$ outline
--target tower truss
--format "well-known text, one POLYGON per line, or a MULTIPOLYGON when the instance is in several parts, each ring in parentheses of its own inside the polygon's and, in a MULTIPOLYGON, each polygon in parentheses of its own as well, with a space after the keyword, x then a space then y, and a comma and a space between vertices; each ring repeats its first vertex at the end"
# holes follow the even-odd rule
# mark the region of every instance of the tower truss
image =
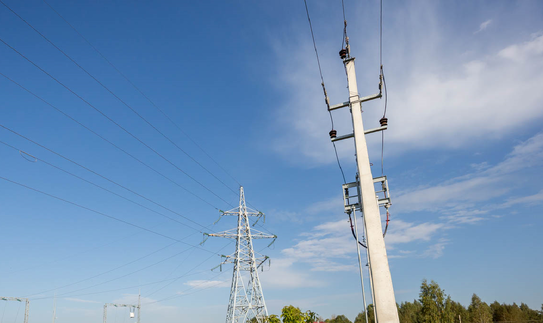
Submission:
POLYGON ((247 208, 244 193, 243 187, 240 187, 240 194, 239 206, 229 211, 223 212, 223 215, 237 216, 238 220, 238 224, 237 228, 218 233, 205 234, 212 237, 221 237, 236 240, 236 250, 234 254, 230 255, 222 255, 223 260, 219 266, 230 263, 234 264, 230 295, 226 319, 226 323, 244 323, 254 318, 260 323, 264 322, 264 318, 268 315, 261 284, 259 279, 258 270, 269 258, 254 251, 253 244, 253 239, 277 239, 276 235, 267 234, 251 228, 250 217, 257 217, 257 221, 264 217, 264 213, 247 208), (244 276, 247 280, 247 284, 244 283, 244 276), (242 272, 248 272, 248 274, 242 274, 242 272))

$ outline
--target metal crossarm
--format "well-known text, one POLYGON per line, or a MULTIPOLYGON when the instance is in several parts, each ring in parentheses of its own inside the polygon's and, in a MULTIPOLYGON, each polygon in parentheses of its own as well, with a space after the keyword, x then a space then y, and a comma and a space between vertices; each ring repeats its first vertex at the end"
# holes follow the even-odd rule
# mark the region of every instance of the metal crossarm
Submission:
POLYGON ((234 265, 230 296, 226 319, 226 323, 244 323, 249 321, 254 318, 260 323, 263 323, 265 318, 268 314, 261 285, 259 278, 258 271, 269 258, 254 251, 253 244, 253 239, 276 239, 277 235, 269 234, 251 228, 249 217, 257 217, 257 221, 265 215, 261 212, 247 208, 246 205, 243 187, 240 187, 240 199, 238 207, 229 211, 222 212, 222 215, 238 216, 238 224, 237 228, 218 233, 206 234, 206 236, 227 238, 236 240, 236 250, 234 254, 220 256, 223 260, 218 266, 222 271, 222 265, 230 263, 234 265), (249 279, 246 285, 243 280, 244 276, 249 279), (242 275, 242 272, 249 272, 248 275, 242 275))

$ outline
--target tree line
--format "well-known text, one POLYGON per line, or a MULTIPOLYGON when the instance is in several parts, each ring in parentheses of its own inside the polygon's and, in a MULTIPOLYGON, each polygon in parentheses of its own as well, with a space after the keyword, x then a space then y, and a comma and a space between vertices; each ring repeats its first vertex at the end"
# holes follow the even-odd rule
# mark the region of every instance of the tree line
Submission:
MULTIPOLYGON (((401 323, 478 323, 543 322, 543 303, 540 310, 534 310, 522 302, 520 306, 515 303, 511 304, 500 303, 496 301, 490 304, 483 302, 477 295, 473 294, 470 305, 466 307, 459 303, 452 300, 436 282, 423 280, 420 290, 419 297, 411 302, 404 302, 397 304, 399 316, 401 323)), ((280 316, 276 315, 271 315, 264 319, 264 323, 313 323, 317 322, 330 323, 352 323, 346 316, 342 315, 333 316, 328 319, 324 319, 310 310, 303 312, 300 308, 290 305, 283 308, 280 316)), ((368 322, 365 318, 365 312, 359 313, 353 323, 374 323, 373 305, 369 304, 366 310, 368 314, 368 322)), ((257 323, 256 317, 249 322, 257 323)))

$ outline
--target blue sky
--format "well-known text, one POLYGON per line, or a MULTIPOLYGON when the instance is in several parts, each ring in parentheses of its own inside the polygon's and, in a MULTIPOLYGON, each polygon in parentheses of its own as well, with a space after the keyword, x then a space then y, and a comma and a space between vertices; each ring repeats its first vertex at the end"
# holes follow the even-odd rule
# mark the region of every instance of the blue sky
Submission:
MULTIPOLYGON (((0 38, 157 152, 161 158, 9 48, 0 43, 0 72, 141 161, 135 160, 4 77, 0 77, 1 126, 0 143, 0 177, 0 213, 0 296, 31 297, 31 322, 39 323, 51 320, 55 293, 57 297, 57 322, 91 322, 101 319, 104 302, 134 302, 140 289, 143 299, 142 322, 214 322, 224 320, 228 298, 231 267, 211 272, 221 259, 213 254, 233 252, 234 244, 211 238, 201 247, 202 232, 226 230, 236 225, 233 218, 218 219, 219 212, 237 204, 237 181, 244 185, 248 202, 267 214, 265 228, 280 238, 268 249, 265 241, 254 245, 273 260, 261 275, 269 312, 278 314, 283 306, 292 304, 327 317, 342 313, 353 319, 362 308, 355 249, 341 201, 341 177, 329 139, 330 122, 324 103, 303 1, 245 2, 207 2, 49 1, 51 5, 180 127, 173 125, 42 1, 3 1, 127 104, 118 100, 11 12, 0 5, 0 38), (93 212, 12 183, 16 182, 102 213, 93 212), (126 106, 130 106, 184 151, 175 147, 126 106), (38 146, 6 129, 11 129, 43 146, 38 146), (64 171, 118 194, 109 193, 64 171), (108 218, 103 214, 132 223, 137 227, 108 218), (95 172, 89 172, 51 150, 95 172)), ((543 4, 538 1, 479 1, 449 2, 385 1, 383 55, 389 98, 389 128, 385 135, 385 170, 393 197, 392 218, 386 240, 397 302, 416 299, 421 279, 435 280, 455 299, 467 305, 473 292, 487 302, 524 302, 537 309, 543 301, 541 224, 543 153, 543 4)), ((373 94, 377 89, 379 60, 378 37, 378 2, 345 1, 348 27, 361 95, 373 94)), ((342 30, 341 1, 308 1, 326 86, 332 103, 347 101, 345 73, 338 55, 342 30)), ((338 144, 338 152, 348 180, 354 180, 353 145, 346 141, 338 144)), ((363 105, 365 127, 376 126, 383 111, 383 101, 363 105)), ((380 135, 367 136, 375 175, 380 173, 380 135)), ((18 303, 1 303, 0 308, 6 321, 22 318, 18 303)), ((335 127, 340 135, 351 131, 348 113, 334 113, 335 127)), ((109 310, 111 321, 125 322, 128 311, 109 310)))

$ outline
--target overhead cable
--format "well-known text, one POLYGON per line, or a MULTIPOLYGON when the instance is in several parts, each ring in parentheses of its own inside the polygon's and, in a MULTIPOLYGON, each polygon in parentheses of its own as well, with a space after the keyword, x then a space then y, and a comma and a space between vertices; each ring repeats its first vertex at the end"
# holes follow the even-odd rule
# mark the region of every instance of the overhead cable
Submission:
POLYGON ((84 169, 89 172, 99 177, 136 195, 160 207, 181 217, 205 229, 209 228, 179 213, 140 194, 110 179, 105 176, 100 174, 81 164, 70 159, 59 153, 13 130, 1 124, 0 123, 0 127, 28 141, 46 150, 79 167, 84 169))
POLYGON ((1 179, 5 181, 41 194, 66 203, 77 207, 94 213, 124 224, 135 227, 161 237, 181 243, 207 252, 215 254, 211 251, 185 242, 176 238, 158 232, 130 222, 116 217, 93 209, 71 201, 65 199, 43 191, 37 189, 15 181, 9 179, 4 177, 0 176, 0 180, 1 179))
MULTIPOLYGON (((151 252, 143 256, 122 265, 106 271, 92 276, 75 282, 60 286, 56 287, 52 289, 46 290, 36 293, 31 294, 24 297, 28 298, 35 295, 38 295, 61 289, 75 285, 96 278, 114 271, 132 264, 149 257, 174 245, 179 242, 174 242, 151 252)), ((61 296, 64 294, 59 294, 56 296, 61 296)), ((39 297, 35 299, 40 299, 39 297)))
MULTIPOLYGON (((329 100, 326 89, 322 71, 319 57, 315 39, 307 3, 307 0, 304 0, 304 3, 309 26, 317 62, 321 81, 321 85, 323 89, 325 100, 329 114, 331 122, 332 129, 334 129, 334 123, 332 114, 330 108, 329 100)), ((346 182, 345 175, 339 159, 337 149, 335 143, 336 142, 332 142, 335 153, 336 159, 345 184, 346 182)))
MULTIPOLYGON (((33 156, 37 160, 35 161, 40 161, 45 164, 78 179, 94 186, 109 193, 132 203, 147 210, 157 214, 170 220, 177 223, 202 233, 202 231, 187 224, 179 221, 162 213, 152 209, 140 203, 123 196, 106 188, 88 180, 68 171, 46 161, 37 157, 33 156)), ((23 151, 11 145, 0 140, 0 143, 15 150, 23 151)), ((180 215, 181 216, 185 218, 184 216, 180 215)))
MULTIPOLYGON (((169 116, 152 100, 132 81, 123 73, 101 52, 85 37, 66 19, 46 1, 44 0, 42 1, 50 8, 75 32, 97 53, 121 76, 148 101, 165 117, 185 136, 208 157, 212 161, 227 175, 240 186, 242 186, 240 182, 235 178, 224 168, 210 155, 194 140, 169 116)), ((239 193, 235 192, 236 196, 239 193)))
POLYGON ((41 71, 67 90, 93 109, 111 122, 126 133, 139 142, 158 156, 178 170, 212 194, 227 204, 233 207, 233 205, 218 195, 202 183, 187 173, 182 169, 170 160, 153 148, 139 138, 128 130, 115 121, 110 117, 102 111, 93 105, 70 88, 64 84, 27 57, 12 46, 0 38, 0 42, 1 42, 41 71))
MULTIPOLYGON (((128 108, 142 120, 183 153, 222 184, 235 194, 237 193, 222 181, 205 167, 184 150, 138 112, 131 106, 123 100, 93 75, 78 63, 70 56, 50 40, 33 26, 8 6, 1 0, 0 3, 1 3, 21 20, 48 42, 73 63, 113 96, 120 102, 128 108)), ((207 190, 221 199, 221 198, 208 188, 183 170, 175 166, 177 168, 184 174, 207 190)), ((153 149, 149 148, 154 152, 164 158, 153 149)))

